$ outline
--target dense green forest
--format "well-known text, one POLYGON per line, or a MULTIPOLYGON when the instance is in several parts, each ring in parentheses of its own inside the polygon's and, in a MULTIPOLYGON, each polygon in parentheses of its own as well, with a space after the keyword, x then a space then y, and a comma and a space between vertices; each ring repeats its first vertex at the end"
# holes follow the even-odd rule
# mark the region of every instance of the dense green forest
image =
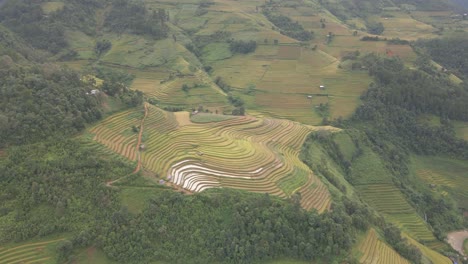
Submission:
POLYGON ((120 208, 117 202, 117 194, 109 188, 105 186, 104 181, 129 174, 133 168, 125 163, 114 159, 103 159, 93 150, 82 147, 79 142, 58 137, 53 140, 22 146, 9 148, 7 158, 0 159, 0 198, 1 202, 0 215, 0 242, 17 241, 22 241, 36 237, 40 237, 55 233, 72 232, 78 234, 91 230, 110 217, 113 212, 120 208))
POLYGON ((391 58, 383 58, 373 55, 369 55, 362 58, 362 62, 369 70, 369 74, 374 77, 374 82, 362 96, 364 104, 359 107, 350 122, 358 123, 362 122, 366 125, 362 128, 376 141, 384 142, 389 140, 405 149, 410 149, 415 152, 424 154, 447 153, 468 157, 468 142, 456 138, 453 128, 448 124, 448 120, 468 120, 468 109, 464 106, 468 98, 468 91, 461 85, 452 84, 445 75, 430 75, 420 70, 411 70, 405 67, 399 59, 391 58), (441 117, 441 125, 433 127, 419 123, 416 118, 422 114, 432 114, 441 117))
POLYGON ((264 14, 274 25, 280 29, 280 33, 282 34, 301 41, 307 41, 313 39, 314 35, 313 32, 305 30, 302 25, 288 17, 280 14, 275 14, 271 8, 267 5, 263 11, 264 14))
POLYGON ((468 77, 468 38, 465 34, 461 34, 452 37, 428 40, 419 40, 416 45, 425 49, 430 56, 436 61, 458 76, 466 80, 468 77))
POLYGON ((105 20, 105 26, 112 31, 118 32, 119 33, 128 32, 136 34, 146 34, 158 39, 166 38, 168 34, 168 28, 165 22, 169 19, 168 15, 164 9, 159 9, 156 11, 149 12, 147 8, 142 1, 113 0, 112 8, 105 20))
POLYGON ((142 1, 132 1, 114 0, 110 1, 96 0, 68 0, 64 1, 64 7, 56 11, 46 14, 40 5, 46 1, 19 0, 21 1, 6 1, 5 5, 0 9, 0 22, 23 38, 34 47, 45 50, 55 54, 67 48, 69 44, 65 36, 65 31, 71 29, 77 29, 89 35, 97 35, 96 30, 97 26, 94 15, 97 9, 109 5, 112 7, 105 18, 104 25, 107 30, 118 33, 128 32, 129 33, 149 35, 156 39, 166 38, 168 34, 168 28, 165 22, 169 19, 168 15, 164 9, 159 9, 150 13, 142 1))

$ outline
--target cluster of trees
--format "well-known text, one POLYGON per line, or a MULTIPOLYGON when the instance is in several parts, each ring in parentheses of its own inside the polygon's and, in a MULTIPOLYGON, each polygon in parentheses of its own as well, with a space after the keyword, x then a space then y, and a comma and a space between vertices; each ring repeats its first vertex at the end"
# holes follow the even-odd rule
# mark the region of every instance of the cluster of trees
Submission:
POLYGON ((112 212, 119 209, 117 193, 103 184, 105 181, 131 173, 133 167, 114 159, 103 159, 93 150, 85 148, 80 142, 59 138, 49 141, 9 148, 7 157, 0 159, 0 243, 25 240, 57 233, 70 232, 77 234, 84 234, 100 226, 104 222, 109 221, 112 212))
POLYGON ((217 76, 214 81, 224 92, 230 92, 232 88, 219 76, 217 76))
POLYGON ((381 10, 379 1, 367 0, 344 0, 339 2, 335 2, 330 0, 319 0, 319 3, 327 9, 334 15, 342 20, 346 20, 352 17, 358 16, 359 17, 366 17, 368 13, 376 14, 380 12, 381 10))
MULTIPOLYGON (((19 35, 36 48, 43 49, 55 54, 68 47, 67 40, 65 36, 66 29, 77 29, 89 35, 96 35, 96 28, 95 13, 97 9, 102 8, 108 3, 104 0, 65 0, 64 7, 56 11, 46 14, 43 10, 41 6, 42 1, 24 0, 18 1, 7 1, 0 11, 0 23, 1 23, 19 35)), ((150 13, 142 1, 111 0, 111 8, 105 19, 105 27, 112 31, 120 33, 126 32, 149 35, 157 39, 166 38, 169 30, 166 23, 170 18, 164 9, 159 9, 150 13)))
POLYGON ((416 247, 407 243, 406 240, 402 238, 400 229, 392 224, 388 224, 384 229, 385 240, 402 256, 409 260, 413 263, 417 264, 422 263, 422 255, 419 249, 416 247))
POLYGON ((378 101, 390 107, 399 107, 417 114, 423 113, 436 115, 446 119, 468 121, 468 108, 464 107, 465 103, 468 99, 468 91, 460 85, 456 85, 444 76, 432 76, 418 70, 411 70, 405 67, 402 61, 397 58, 381 58, 375 55, 370 55, 363 58, 363 63, 369 71, 370 75, 374 77, 375 82, 364 95, 363 98, 369 101, 378 101))
POLYGON ((252 194, 223 188, 222 192, 209 191, 191 196, 185 196, 171 191, 156 193, 149 201, 143 212, 138 215, 131 215, 125 209, 115 213, 103 226, 103 230, 99 237, 99 243, 109 257, 128 263, 140 263, 153 259, 165 260, 176 263, 204 263, 208 262, 231 263, 249 263, 282 258, 290 258, 306 260, 326 259, 330 263, 344 257, 352 246, 356 230, 365 230, 366 225, 354 220, 358 218, 366 222, 371 214, 356 204, 349 201, 345 205, 339 204, 335 205, 332 211, 321 214, 305 211, 299 207, 300 195, 288 202, 265 194, 252 194))
POLYGON ((131 90, 129 87, 134 78, 134 75, 124 71, 113 69, 108 67, 98 66, 94 66, 89 70, 91 74, 96 74, 96 78, 97 77, 103 80, 103 82, 100 88, 103 91, 108 95, 113 97, 118 98, 125 104, 129 107, 134 107, 142 104, 144 100, 144 95, 141 91, 135 90, 131 90))
POLYGON ((232 111, 232 115, 245 115, 245 111, 244 102, 241 97, 235 96, 231 95, 233 94, 229 94, 228 97, 229 102, 233 105, 234 105, 235 109, 232 111))
POLYGON ((96 55, 99 57, 103 54, 110 50, 112 48, 112 44, 111 41, 107 40, 101 40, 96 42, 95 51, 96 55))
POLYGON ((382 23, 380 22, 369 22, 366 24, 367 30, 367 32, 371 34, 378 35, 382 34, 383 33, 385 29, 382 23))
POLYGON ((257 47, 257 45, 256 41, 251 40, 251 41, 236 40, 232 40, 229 44, 230 51, 233 53, 240 53, 245 54, 250 53, 255 51, 257 47))
POLYGON ((83 129, 86 123, 93 122, 101 118, 100 104, 98 96, 86 94, 95 87, 83 81, 77 73, 70 69, 49 64, 39 65, 31 65, 27 67, 20 67, 12 63, 8 65, 1 65, 0 77, 0 146, 8 143, 19 144, 33 142, 61 134, 72 134, 83 129))
POLYGON ((169 29, 166 23, 169 19, 169 16, 164 9, 153 10, 151 13, 142 1, 113 0, 112 8, 107 16, 105 20, 105 26, 112 31, 120 33, 129 32, 136 34, 140 34, 149 35, 156 39, 162 39, 167 37, 169 29))
POLYGON ((378 36, 364 36, 359 40, 364 41, 387 41, 387 38, 381 38, 378 36))
POLYGON ((269 10, 265 9, 263 13, 274 25, 280 29, 280 33, 282 34, 301 41, 308 41, 314 38, 314 34, 312 31, 308 31, 303 28, 296 20, 296 22, 292 21, 289 17, 282 15, 273 13, 269 10))
POLYGON ((399 38, 393 38, 387 41, 388 44, 399 45, 409 45, 410 43, 411 42, 407 40, 403 40, 399 38))
POLYGON ((21 0, 19 1, 8 1, 0 10, 0 23, 1 23, 19 35, 36 48, 46 50, 52 53, 57 53, 63 48, 67 46, 67 44, 64 33, 66 32, 63 23, 56 18, 57 14, 45 15, 41 7, 41 2, 29 0, 21 0))
POLYGON ((464 79, 468 79, 468 38, 465 34, 452 37, 428 40, 418 40, 415 45, 426 49, 429 54, 434 60, 453 72, 458 76, 464 79))

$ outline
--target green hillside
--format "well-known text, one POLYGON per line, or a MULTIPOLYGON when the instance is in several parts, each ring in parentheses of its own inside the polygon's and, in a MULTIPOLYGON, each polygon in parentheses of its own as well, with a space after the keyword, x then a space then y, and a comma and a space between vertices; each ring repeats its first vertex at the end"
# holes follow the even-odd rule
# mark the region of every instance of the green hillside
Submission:
POLYGON ((0 263, 400 263, 465 263, 444 239, 450 231, 468 229, 468 130, 467 39, 468 20, 455 1, 443 0, 235 0, 37 0, 0 0, 0 263))

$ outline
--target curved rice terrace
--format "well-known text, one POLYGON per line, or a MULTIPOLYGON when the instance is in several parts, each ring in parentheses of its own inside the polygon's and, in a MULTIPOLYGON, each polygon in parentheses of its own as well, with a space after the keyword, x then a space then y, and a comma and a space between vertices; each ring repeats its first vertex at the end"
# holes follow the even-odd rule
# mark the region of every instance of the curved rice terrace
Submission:
POLYGON ((53 250, 56 244, 63 239, 57 239, 53 240, 25 244, 18 246, 4 247, 0 247, 0 264, 7 264, 22 263, 26 264, 33 263, 48 263, 52 258, 50 251, 53 250))
POLYGON ((359 259, 360 263, 367 264, 410 264, 410 262, 404 258, 399 255, 395 250, 385 243, 380 240, 377 233, 374 229, 370 229, 367 234, 365 238, 358 246, 358 250, 361 254, 359 259))
MULTIPOLYGON (((305 126, 288 120, 260 119, 249 116, 237 117, 218 122, 194 123, 187 121, 187 116, 164 111, 154 106, 148 106, 148 116, 144 124, 145 129, 143 134, 145 150, 141 152, 141 163, 144 168, 177 185, 191 191, 198 192, 211 188, 228 187, 263 193, 267 192, 282 197, 289 197, 296 192, 300 192, 302 206, 307 209, 315 208, 321 212, 330 207, 330 195, 326 187, 298 157, 302 144, 309 133, 320 128, 305 126)), ((126 134, 131 127, 138 124, 138 118, 142 118, 141 109, 136 109, 123 112, 109 118, 89 131, 96 134, 93 139, 97 142, 130 159, 135 160, 136 133, 126 134), (113 126, 114 134, 107 130, 113 126)))

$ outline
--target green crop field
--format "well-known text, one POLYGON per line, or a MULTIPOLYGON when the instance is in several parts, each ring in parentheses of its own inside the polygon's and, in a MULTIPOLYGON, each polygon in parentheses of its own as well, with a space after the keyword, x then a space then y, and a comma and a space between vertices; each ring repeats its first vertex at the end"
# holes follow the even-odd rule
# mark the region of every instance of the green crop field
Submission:
POLYGON ((429 184, 433 184, 443 190, 451 192, 458 203, 459 206, 463 208, 468 208, 468 194, 466 191, 468 188, 468 176, 467 178, 468 164, 464 161, 446 157, 420 156, 414 156, 412 159, 412 169, 414 174, 429 184))
POLYGON ((454 124, 455 130, 458 136, 459 137, 463 139, 468 140, 468 122, 455 122, 454 124))
POLYGON ((205 113, 199 113, 195 115, 191 115, 190 119, 192 122, 197 123, 203 123, 218 122, 228 120, 236 118, 235 117, 227 115, 207 114, 205 113))
POLYGON ((59 241, 63 240, 63 238, 54 238, 56 239, 43 240, 19 244, 15 244, 5 245, 0 246, 0 264, 27 263, 31 263, 46 264, 55 263, 55 247, 59 241))
POLYGON ((388 218, 392 222, 399 226, 400 228, 419 240, 429 242, 436 240, 434 236, 424 221, 415 211, 413 207, 409 204, 401 191, 393 183, 389 172, 385 167, 382 161, 375 153, 370 150, 365 150, 363 155, 357 158, 353 165, 353 171, 352 175, 356 188, 363 199, 388 218), (367 175, 364 177, 361 175, 367 175))

